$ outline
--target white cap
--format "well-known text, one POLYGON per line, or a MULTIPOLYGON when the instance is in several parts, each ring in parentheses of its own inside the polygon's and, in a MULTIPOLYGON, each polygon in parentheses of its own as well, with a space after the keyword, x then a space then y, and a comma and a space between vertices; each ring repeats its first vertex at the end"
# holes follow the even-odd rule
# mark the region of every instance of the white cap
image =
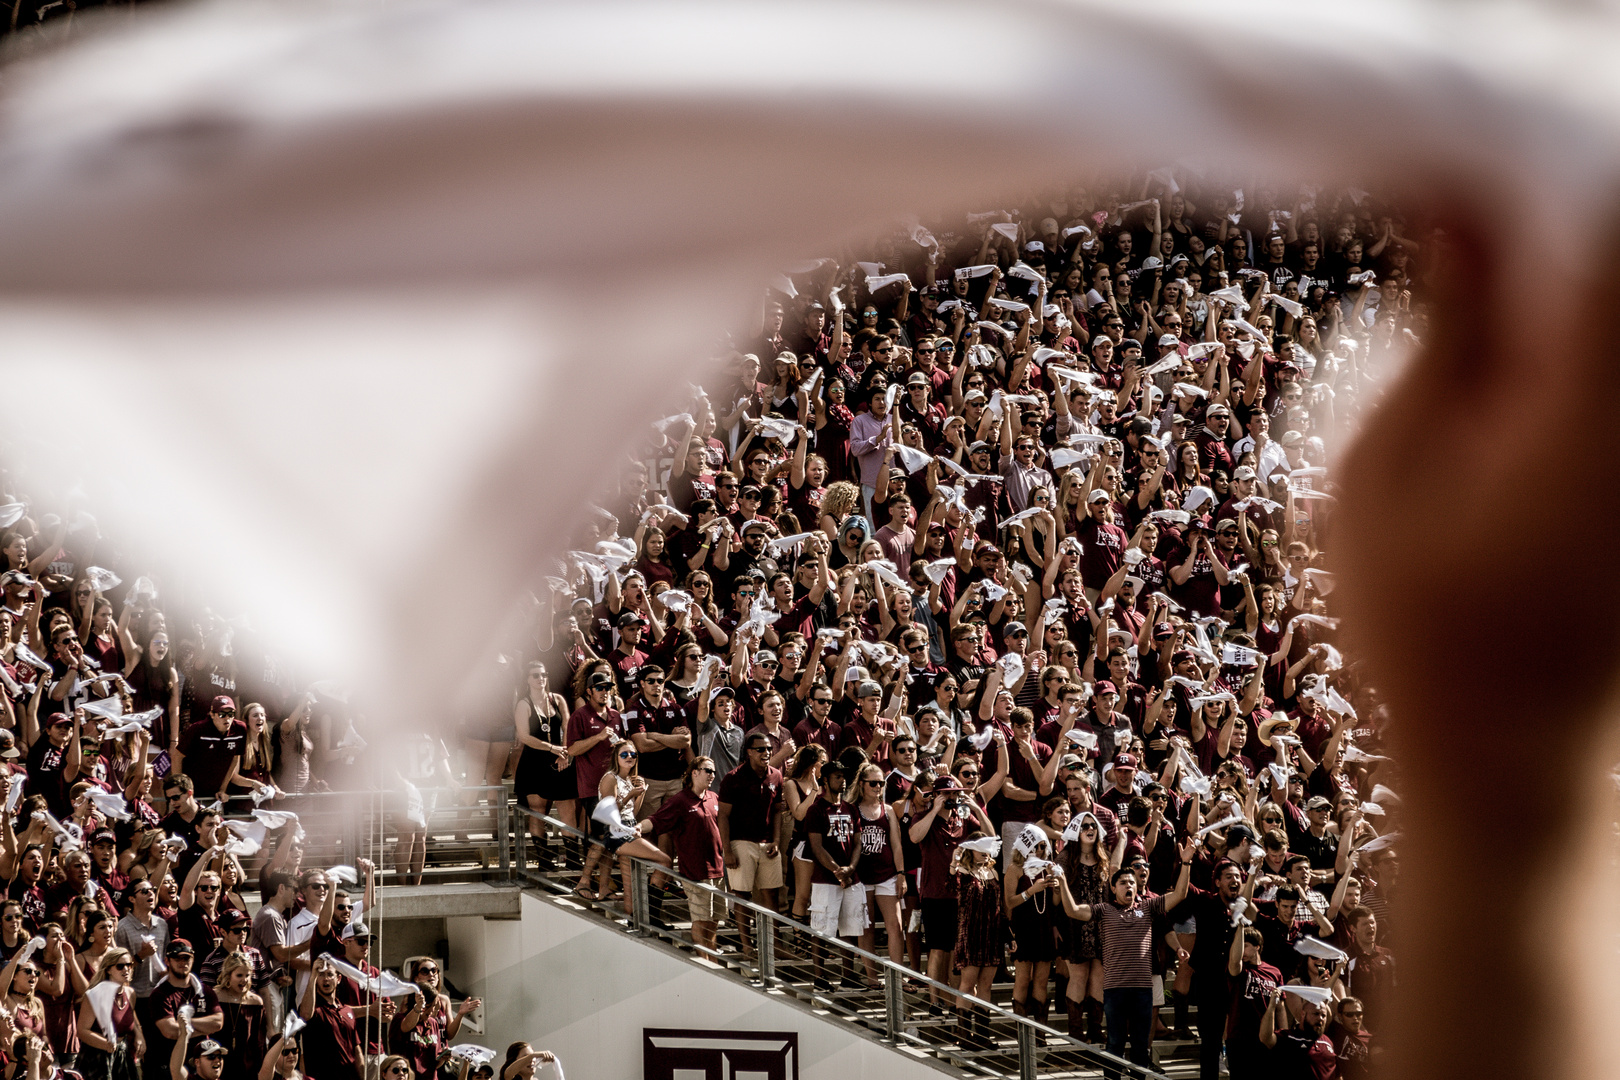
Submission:
POLYGON ((1176 335, 1167 333, 1158 340, 1158 345, 1163 346, 1179 346, 1180 340, 1176 335))
POLYGON ((1150 256, 1144 260, 1141 269, 1145 271, 1148 270, 1157 269, 1162 266, 1161 260, 1155 256, 1150 256))
POLYGON ((1106 491, 1102 489, 1093 489, 1090 493, 1087 500, 1087 505, 1100 501, 1105 501, 1112 502, 1112 496, 1106 491))

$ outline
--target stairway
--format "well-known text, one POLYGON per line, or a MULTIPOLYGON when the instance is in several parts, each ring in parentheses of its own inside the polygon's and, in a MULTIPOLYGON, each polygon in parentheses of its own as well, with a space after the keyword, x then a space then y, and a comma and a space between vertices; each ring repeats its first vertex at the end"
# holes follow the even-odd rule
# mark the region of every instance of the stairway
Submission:
MULTIPOLYGON (((713 953, 691 945, 685 895, 678 886, 666 892, 651 886, 651 868, 635 863, 626 886, 638 900, 627 914, 622 895, 606 902, 577 895, 581 845, 559 825, 545 848, 515 843, 514 874, 534 895, 620 932, 639 936, 656 947, 676 952, 759 991, 792 1001, 817 1016, 831 1019, 965 1077, 1046 1078, 1165 1075, 1177 1080, 1198 1075, 1198 1043, 1167 1039, 1154 1043, 1159 1072, 1147 1072, 1091 1046, 1066 1039, 1067 1017, 1060 1003, 1054 1003, 1049 1032, 1011 1013, 1011 972, 992 986, 989 1008, 980 1007, 968 1023, 960 1022, 953 997, 914 974, 838 941, 820 938, 790 919, 738 904, 739 917, 752 924, 746 932, 732 917, 723 921, 713 953)), ((1167 1027, 1173 1020, 1168 1006, 1160 1011, 1167 1027)), ((878 952, 886 949, 879 926, 878 952)))

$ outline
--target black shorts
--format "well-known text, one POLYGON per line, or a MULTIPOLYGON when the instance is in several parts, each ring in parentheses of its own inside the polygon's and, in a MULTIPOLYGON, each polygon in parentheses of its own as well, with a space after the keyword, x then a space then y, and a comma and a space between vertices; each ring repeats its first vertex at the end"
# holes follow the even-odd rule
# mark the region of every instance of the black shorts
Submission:
POLYGON ((923 899, 919 901, 923 927, 924 945, 930 951, 952 952, 955 948, 958 929, 958 903, 955 898, 947 899, 923 899))

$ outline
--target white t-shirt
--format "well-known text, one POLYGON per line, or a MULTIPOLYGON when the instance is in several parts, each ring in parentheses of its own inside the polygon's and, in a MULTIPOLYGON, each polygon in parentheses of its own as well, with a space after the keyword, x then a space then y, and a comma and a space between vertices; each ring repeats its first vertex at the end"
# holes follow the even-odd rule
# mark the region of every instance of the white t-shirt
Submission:
MULTIPOLYGON (((319 917, 318 913, 306 907, 288 922, 287 935, 287 945, 296 946, 313 938, 318 927, 319 917)), ((311 974, 309 969, 301 969, 296 972, 294 1008, 301 1002, 311 974)), ((314 958, 305 953, 303 959, 312 961, 314 958)))

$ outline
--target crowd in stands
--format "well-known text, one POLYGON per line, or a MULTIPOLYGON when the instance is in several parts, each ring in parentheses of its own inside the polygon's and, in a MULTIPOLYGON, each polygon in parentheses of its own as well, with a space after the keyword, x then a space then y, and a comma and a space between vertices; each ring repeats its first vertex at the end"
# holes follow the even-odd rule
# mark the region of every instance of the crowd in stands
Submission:
MULTIPOLYGON (((306 865, 306 849, 327 839, 306 836, 297 811, 315 793, 375 782, 342 691, 323 683, 303 690, 246 629, 205 613, 194 619, 164 600, 151 577, 120 578, 124 556, 104 543, 94 517, 77 510, 71 520, 35 511, 24 496, 0 503, 0 631, 0 877, 7 883, 0 913, 0 1063, 6 1080, 82 1077, 88 1080, 202 1076, 206 1080, 355 1080, 493 1077, 495 1051, 452 1042, 479 1000, 450 1001, 437 957, 410 957, 401 977, 377 969, 365 912, 375 909, 377 870, 363 857, 341 866, 306 865)), ((509 1051, 500 1080, 562 1075, 552 1055, 518 1042, 509 1051)))
MULTIPOLYGON (((1330 545, 1336 508, 1332 453, 1378 399, 1380 380, 1427 330, 1424 290, 1439 237, 1359 189, 1273 190, 1174 167, 1086 185, 1006 207, 902 226, 864 247, 788 268, 764 293, 759 327, 729 339, 719 372, 674 392, 673 413, 647 431, 539 591, 538 624, 505 702, 466 719, 472 777, 513 775, 518 801, 595 837, 577 892, 616 903, 632 855, 681 875, 696 945, 713 948, 732 893, 911 966, 963 1042, 985 1030, 981 1000, 996 977, 1011 979, 1014 1011, 1042 1021, 1065 1014, 1069 1033, 1148 1064, 1154 1037, 1198 1039, 1201 1076, 1358 1077, 1375 1072, 1397 972, 1399 776, 1382 750, 1387 714, 1353 658, 1340 653, 1330 545)), ((816 972, 822 986, 874 978, 848 968, 816 972)), ((536 858, 554 858, 535 819, 536 858)), ((652 903, 678 884, 659 873, 652 903)))

